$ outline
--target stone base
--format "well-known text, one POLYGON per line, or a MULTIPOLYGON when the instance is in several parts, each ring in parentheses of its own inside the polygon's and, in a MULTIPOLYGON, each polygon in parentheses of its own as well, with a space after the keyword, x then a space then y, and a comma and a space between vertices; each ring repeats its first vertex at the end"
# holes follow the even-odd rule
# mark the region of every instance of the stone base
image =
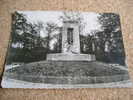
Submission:
POLYGON ((52 54, 47 54, 47 60, 61 61, 95 61, 96 60, 95 55, 81 54, 69 54, 59 53, 56 53, 52 54))

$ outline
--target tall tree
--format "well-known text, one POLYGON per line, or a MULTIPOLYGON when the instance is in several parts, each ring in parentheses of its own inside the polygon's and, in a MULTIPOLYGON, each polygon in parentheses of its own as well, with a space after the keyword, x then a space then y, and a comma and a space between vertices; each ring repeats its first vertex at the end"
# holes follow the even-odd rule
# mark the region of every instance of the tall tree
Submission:
POLYGON ((47 39, 48 37, 47 41, 48 39, 47 44, 47 48, 49 53, 50 51, 50 41, 54 40, 52 39, 57 39, 57 41, 54 45, 54 50, 52 51, 57 52, 61 51, 57 48, 60 48, 61 39, 60 41, 61 37, 60 35, 61 33, 61 27, 58 27, 58 25, 52 22, 48 22, 47 24, 46 22, 46 30, 48 35, 47 39), (54 34, 54 32, 55 32, 57 31, 60 33, 58 34, 54 34), (60 51, 57 51, 58 50, 60 51))
MULTIPOLYGON (((103 52, 103 55, 107 53, 109 55, 104 55, 107 57, 105 58, 110 57, 115 57, 113 58, 109 58, 109 62, 110 61, 118 57, 119 56, 117 55, 121 56, 120 60, 121 58, 123 59, 125 54, 124 53, 124 48, 122 40, 122 36, 120 24, 120 18, 118 14, 110 13, 103 13, 99 18, 99 22, 101 25, 103 31, 97 33, 96 35, 99 39, 98 41, 101 46, 100 45, 100 50, 104 51, 103 52), (117 56, 115 56, 116 54, 117 56)), ((122 59, 121 62, 123 62, 122 59)))

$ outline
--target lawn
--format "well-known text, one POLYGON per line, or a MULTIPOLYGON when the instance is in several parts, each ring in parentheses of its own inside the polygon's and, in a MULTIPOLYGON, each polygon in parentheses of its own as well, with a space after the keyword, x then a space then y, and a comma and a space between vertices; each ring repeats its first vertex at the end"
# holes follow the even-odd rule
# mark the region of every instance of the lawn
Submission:
POLYGON ((129 78, 128 75, 128 71, 120 69, 121 68, 111 67, 108 64, 96 61, 92 62, 82 61, 45 61, 40 61, 42 62, 37 62, 26 64, 25 65, 13 68, 6 71, 9 77, 14 78, 19 80, 23 80, 33 82, 48 82, 65 83, 82 83, 82 82, 86 84, 87 83, 95 83, 100 82, 98 83, 117 81, 121 81, 129 78))

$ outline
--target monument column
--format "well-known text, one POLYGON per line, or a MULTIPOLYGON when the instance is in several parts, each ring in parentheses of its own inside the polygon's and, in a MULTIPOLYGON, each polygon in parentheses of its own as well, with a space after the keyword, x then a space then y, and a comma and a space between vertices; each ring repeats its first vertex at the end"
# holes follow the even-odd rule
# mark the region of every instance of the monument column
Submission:
POLYGON ((79 54, 80 52, 80 46, 79 31, 79 25, 77 21, 64 21, 63 25, 62 38, 62 53, 72 53, 79 54))
POLYGON ((75 24, 74 22, 74 30, 73 39, 74 43, 73 41, 73 47, 76 49, 74 49, 76 53, 80 54, 80 39, 79 35, 80 37, 79 30, 79 25, 77 21, 75 24))

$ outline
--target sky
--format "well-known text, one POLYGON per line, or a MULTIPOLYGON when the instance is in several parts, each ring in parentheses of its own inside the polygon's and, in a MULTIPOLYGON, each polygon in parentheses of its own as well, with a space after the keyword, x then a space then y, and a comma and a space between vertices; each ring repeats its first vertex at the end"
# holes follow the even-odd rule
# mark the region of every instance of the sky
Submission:
MULTIPOLYGON (((26 15, 26 17, 28 21, 28 22, 33 23, 42 22, 44 23, 44 27, 45 27, 45 23, 49 22, 53 22, 59 26, 60 28, 63 24, 62 22, 59 18, 61 17, 59 16, 63 16, 63 12, 61 11, 17 11, 20 13, 24 13, 22 14, 26 15)), ((98 18, 96 17, 101 16, 97 13, 89 12, 81 12, 81 15, 83 19, 83 23, 85 23, 85 27, 82 32, 81 34, 86 35, 91 33, 91 31, 96 30, 101 30, 101 26, 98 22, 98 18)), ((42 37, 45 37, 47 35, 46 32, 45 28, 40 31, 42 32, 40 32, 42 37)))

